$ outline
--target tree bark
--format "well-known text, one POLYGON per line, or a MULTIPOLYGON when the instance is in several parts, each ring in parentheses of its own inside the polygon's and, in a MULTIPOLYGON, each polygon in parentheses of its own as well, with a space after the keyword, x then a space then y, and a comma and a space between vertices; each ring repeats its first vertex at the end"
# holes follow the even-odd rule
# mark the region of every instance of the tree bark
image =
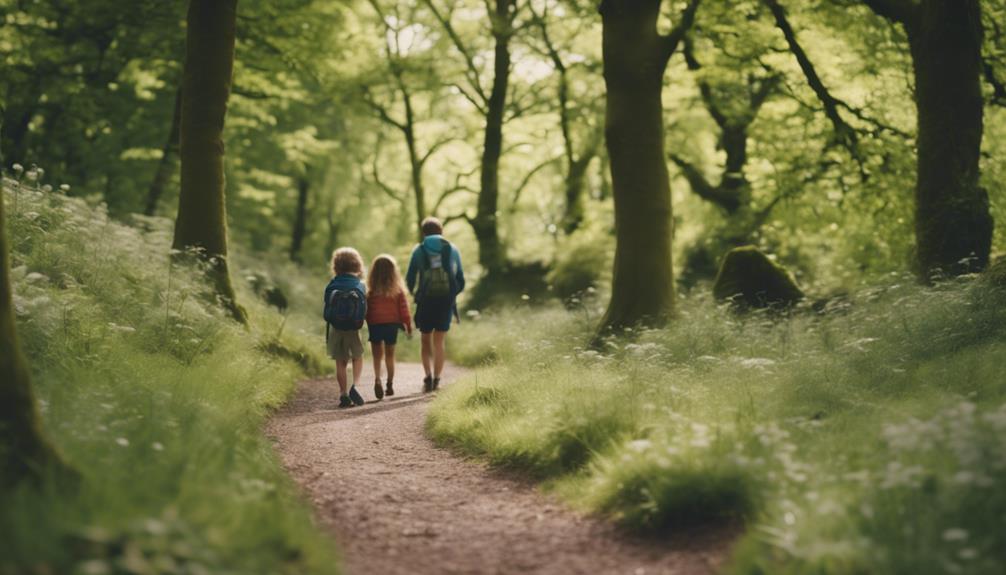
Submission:
POLYGON ((144 212, 148 216, 154 216, 157 206, 175 170, 176 157, 178 154, 181 117, 181 108, 182 102, 181 87, 175 93, 174 109, 168 137, 162 150, 162 155, 154 178, 149 187, 144 212))
POLYGON ((294 225, 292 231, 290 254, 290 259, 297 263, 302 263, 301 253, 303 241, 306 233, 307 207, 310 187, 310 183, 306 175, 299 177, 297 181, 298 193, 294 225))
POLYGON ((0 462, 0 483, 10 485, 25 479, 37 479, 47 469, 57 466, 64 467, 63 461, 48 441, 43 433, 31 385, 29 369, 20 347, 16 331, 15 320, 12 303, 12 287, 4 222, 3 197, 0 191, 0 462))
POLYGON ((246 312, 238 305, 228 271, 227 254, 227 227, 226 223, 223 131, 233 71, 237 0, 190 0, 187 21, 186 61, 182 89, 182 111, 180 131, 181 187, 173 246, 177 250, 197 250, 209 264, 209 275, 224 306, 236 321, 247 324, 246 312))
POLYGON ((983 99, 981 89, 982 62, 981 57, 982 35, 980 0, 926 0, 916 8, 906 26, 913 62, 918 120, 917 184, 915 194, 915 222, 918 272, 925 281, 936 275, 956 275, 980 271, 988 265, 994 223, 990 213, 988 194, 979 185, 979 164, 983 127, 983 99))
POLYGON ((494 74, 492 87, 487 103, 484 143, 481 160, 480 190, 475 217, 470 220, 479 246, 479 261, 487 275, 493 275, 502 271, 506 264, 505 250, 499 235, 498 223, 499 175, 500 158, 502 153, 503 125, 511 62, 509 43, 512 32, 512 11, 516 0, 495 0, 495 12, 490 15, 495 46, 494 51, 494 74))
POLYGON ((658 34, 656 26, 661 0, 605 0, 601 5, 602 25, 602 49, 607 100, 605 124, 606 141, 611 167, 615 212, 616 248, 611 299, 601 322, 599 335, 639 325, 656 326, 666 322, 674 310, 674 294, 672 260, 672 210, 668 172, 665 160, 661 94, 666 64, 694 15, 698 2, 693 1, 669 37, 658 34))

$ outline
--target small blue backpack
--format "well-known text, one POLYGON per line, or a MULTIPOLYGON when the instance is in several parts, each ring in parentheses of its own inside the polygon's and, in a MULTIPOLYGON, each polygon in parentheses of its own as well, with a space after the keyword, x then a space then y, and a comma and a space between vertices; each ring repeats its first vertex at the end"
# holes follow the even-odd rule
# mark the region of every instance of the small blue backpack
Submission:
POLYGON ((366 298, 362 291, 356 288, 348 289, 335 289, 330 294, 324 310, 324 318, 329 325, 337 329, 347 330, 352 329, 359 329, 363 325, 367 311, 367 305, 366 298))

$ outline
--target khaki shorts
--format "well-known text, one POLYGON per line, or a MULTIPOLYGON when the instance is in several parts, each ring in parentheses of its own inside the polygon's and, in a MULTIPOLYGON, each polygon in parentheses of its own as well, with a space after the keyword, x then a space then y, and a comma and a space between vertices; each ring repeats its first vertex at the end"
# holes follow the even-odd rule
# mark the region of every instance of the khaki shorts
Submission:
POLYGON ((346 330, 330 329, 327 345, 328 354, 332 358, 341 361, 346 361, 363 357, 363 346, 359 330, 346 330))

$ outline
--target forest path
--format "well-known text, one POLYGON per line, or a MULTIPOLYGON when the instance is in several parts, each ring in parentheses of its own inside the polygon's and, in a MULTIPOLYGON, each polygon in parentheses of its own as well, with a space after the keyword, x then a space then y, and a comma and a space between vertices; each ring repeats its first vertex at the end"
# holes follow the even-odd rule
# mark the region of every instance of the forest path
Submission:
MULTIPOLYGON (((363 407, 337 410, 337 384, 330 378, 302 382, 293 400, 271 420, 268 430, 285 465, 311 501, 320 520, 333 531, 344 557, 344 572, 353 575, 484 573, 488 574, 533 573, 564 575, 577 573, 674 574, 712 573, 725 556, 734 534, 721 529, 642 540, 628 536, 612 524, 573 512, 534 488, 533 484, 435 446, 423 432, 429 396, 421 393, 422 367, 417 364, 398 364, 395 397, 373 402, 373 371, 368 357, 361 390, 368 401, 363 407)), ((448 385, 461 371, 448 365, 442 385, 448 385)))

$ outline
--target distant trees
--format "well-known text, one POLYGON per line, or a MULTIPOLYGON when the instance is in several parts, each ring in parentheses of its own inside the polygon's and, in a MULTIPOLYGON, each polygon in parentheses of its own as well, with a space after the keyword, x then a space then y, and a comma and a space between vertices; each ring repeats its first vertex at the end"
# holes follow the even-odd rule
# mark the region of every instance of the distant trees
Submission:
POLYGON ((208 264, 210 278, 219 296, 233 318, 242 323, 246 322, 246 313, 237 303, 228 268, 227 255, 227 229, 225 204, 224 149, 222 137, 233 68, 237 0, 190 0, 186 44, 186 62, 183 75, 180 136, 181 184, 178 213, 175 225, 173 248, 182 251, 196 250, 208 264))
POLYGON ((671 245, 672 241, 672 207, 664 144, 662 94, 664 73, 668 62, 694 20, 700 0, 691 0, 668 35, 660 34, 656 28, 662 0, 604 0, 600 7, 603 30, 602 44, 607 104, 605 128, 607 150, 610 160, 615 210, 616 244, 611 298, 601 322, 601 333, 641 324, 658 325, 669 319, 674 307, 674 293, 671 245))
POLYGON ((15 326, 15 319, 12 304, 12 286, 4 221, 3 197, 0 191, 0 463, 0 484, 10 484, 32 476, 37 476, 51 465, 62 465, 61 459, 49 443, 42 430, 35 400, 32 392, 29 369, 20 347, 15 326))

